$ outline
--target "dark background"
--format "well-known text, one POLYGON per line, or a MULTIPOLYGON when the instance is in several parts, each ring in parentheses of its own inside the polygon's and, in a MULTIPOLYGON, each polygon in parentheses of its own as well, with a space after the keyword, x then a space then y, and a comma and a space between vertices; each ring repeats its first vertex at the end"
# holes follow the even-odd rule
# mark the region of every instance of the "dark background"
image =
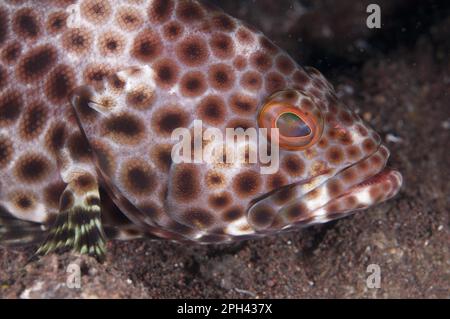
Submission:
POLYGON ((341 99, 358 112, 380 133, 391 152, 390 165, 400 170, 404 177, 404 187, 395 199, 348 218, 294 233, 226 246, 186 246, 165 242, 141 241, 110 243, 107 263, 100 264, 89 258, 70 255, 50 256, 26 265, 31 250, 8 251, 0 247, 0 297, 141 297, 154 298, 225 297, 246 298, 250 297, 293 298, 332 297, 395 298, 399 297, 448 298, 450 289, 449 213, 450 205, 449 163, 450 97, 450 1, 396 0, 361 1, 357 0, 274 0, 242 1, 214 0, 216 4, 229 13, 258 27, 302 64, 317 67, 334 84, 341 99), (65 287, 67 265, 73 262, 80 264, 83 273, 81 290, 72 290, 65 287), (375 2, 382 7, 382 29, 372 31, 366 27, 366 5, 375 2), (366 287, 367 266, 373 263, 381 267, 381 289, 370 289, 366 287))

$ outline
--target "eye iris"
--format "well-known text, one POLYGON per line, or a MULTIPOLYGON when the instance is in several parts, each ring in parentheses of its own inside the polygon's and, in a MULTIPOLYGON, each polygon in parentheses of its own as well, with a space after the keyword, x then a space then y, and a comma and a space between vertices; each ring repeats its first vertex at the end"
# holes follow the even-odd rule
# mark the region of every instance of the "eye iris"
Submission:
POLYGON ((311 134, 311 130, 309 126, 297 115, 289 112, 290 113, 284 113, 279 116, 276 122, 276 125, 279 130, 280 134, 287 137, 303 137, 307 136, 311 134))
POLYGON ((324 126, 324 120, 319 106, 303 91, 291 89, 276 92, 269 97, 262 106, 258 116, 258 127, 267 129, 267 139, 272 143, 272 133, 268 133, 271 128, 278 128, 278 133, 276 136, 279 146, 284 149, 292 151, 305 150, 313 146, 319 140, 322 135, 324 126))

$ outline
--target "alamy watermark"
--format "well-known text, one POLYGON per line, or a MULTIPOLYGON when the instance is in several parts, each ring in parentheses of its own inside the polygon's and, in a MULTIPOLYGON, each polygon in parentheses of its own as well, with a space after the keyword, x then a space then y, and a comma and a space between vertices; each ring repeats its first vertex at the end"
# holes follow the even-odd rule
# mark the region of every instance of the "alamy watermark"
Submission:
POLYGON ((68 275, 66 279, 66 286, 70 289, 80 289, 81 287, 81 269, 79 265, 75 263, 70 263, 65 271, 69 274, 68 275))
POLYGON ((177 128, 172 133, 172 140, 176 142, 172 149, 171 155, 173 163, 192 163, 225 164, 240 165, 245 163, 252 164, 260 163, 260 174, 273 174, 277 172, 279 168, 279 132, 278 128, 271 128, 270 132, 265 128, 255 128, 251 127, 244 130, 243 128, 225 128, 225 137, 220 129, 212 127, 203 130, 203 124, 201 120, 194 120, 193 125, 193 130, 186 128, 177 128), (268 140, 268 134, 270 134, 270 143, 268 140))
POLYGON ((381 288, 381 269, 379 265, 377 264, 368 264, 366 272, 371 274, 366 278, 366 286, 371 289, 377 289, 381 288))
POLYGON ((369 29, 380 29, 381 27, 381 9, 379 5, 377 4, 369 4, 366 9, 366 12, 370 14, 369 15, 366 20, 366 24, 369 29))

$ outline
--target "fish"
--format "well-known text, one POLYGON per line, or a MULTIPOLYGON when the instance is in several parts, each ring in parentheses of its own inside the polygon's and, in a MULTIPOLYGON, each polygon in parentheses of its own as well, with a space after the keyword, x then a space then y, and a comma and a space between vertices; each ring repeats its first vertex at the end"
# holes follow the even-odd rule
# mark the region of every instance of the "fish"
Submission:
POLYGON ((38 245, 37 255, 70 250, 104 259, 108 240, 140 238, 169 240, 187 244, 224 244, 291 231, 345 217, 394 197, 402 186, 402 174, 386 166, 389 152, 376 132, 338 98, 332 84, 315 68, 301 65, 258 30, 205 2, 182 0, 75 0, 9 1, 0 3, 0 244, 7 246, 38 245), (228 156, 229 144, 204 137, 210 130, 224 136, 229 129, 245 133, 252 129, 259 134, 257 140, 244 138, 231 145, 243 151, 244 158, 228 156), (180 144, 176 131, 189 136, 180 161, 174 147, 180 144), (219 153, 192 159, 192 153, 210 145, 219 153), (266 158, 250 158, 260 143, 266 146, 266 158))

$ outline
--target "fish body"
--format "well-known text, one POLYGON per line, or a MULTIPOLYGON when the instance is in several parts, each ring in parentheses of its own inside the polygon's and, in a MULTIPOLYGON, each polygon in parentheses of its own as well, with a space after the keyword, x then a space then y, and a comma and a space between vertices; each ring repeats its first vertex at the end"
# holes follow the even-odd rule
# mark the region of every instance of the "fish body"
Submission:
MULTIPOLYGON (((0 4, 0 240, 6 244, 35 243, 41 241, 40 252, 46 253, 59 248, 69 248, 98 255, 104 254, 104 238, 128 238, 141 235, 184 242, 224 243, 286 231, 342 217, 393 197, 403 183, 399 172, 385 168, 389 153, 378 134, 338 100, 331 84, 315 69, 301 66, 259 31, 215 8, 197 1, 149 0, 134 1, 90 0, 74 1, 5 1, 0 4), (173 160, 174 130, 183 128, 195 134, 195 123, 202 120, 201 132, 213 128, 224 134, 227 128, 279 128, 278 139, 265 135, 268 144, 277 145, 277 170, 264 174, 262 162, 210 162, 206 161, 178 162, 173 160)), ((194 137, 191 144, 206 146, 213 143, 202 136, 199 141, 194 137)))

